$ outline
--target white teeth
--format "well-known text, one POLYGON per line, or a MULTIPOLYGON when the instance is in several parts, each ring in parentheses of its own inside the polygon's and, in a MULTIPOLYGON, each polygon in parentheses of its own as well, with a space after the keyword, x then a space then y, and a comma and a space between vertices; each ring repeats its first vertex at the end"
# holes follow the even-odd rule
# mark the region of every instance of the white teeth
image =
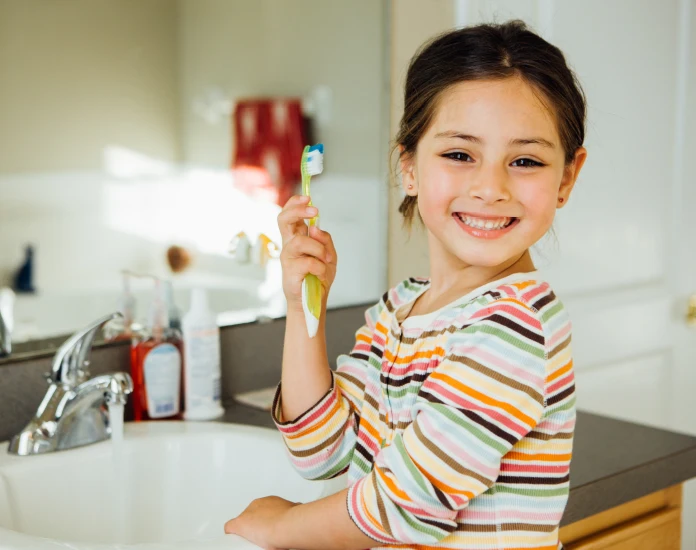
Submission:
POLYGON ((495 220, 486 220, 458 214, 460 220, 467 225, 479 229, 490 230, 503 228, 509 224, 513 218, 506 217, 495 220))

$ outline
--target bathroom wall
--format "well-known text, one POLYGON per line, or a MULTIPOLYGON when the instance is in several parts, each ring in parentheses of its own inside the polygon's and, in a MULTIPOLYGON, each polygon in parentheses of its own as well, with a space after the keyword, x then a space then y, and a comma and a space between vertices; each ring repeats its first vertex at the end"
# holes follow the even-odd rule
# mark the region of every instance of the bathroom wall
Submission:
POLYGON ((156 158, 173 161, 180 157, 176 43, 177 23, 177 3, 170 0, 93 0, 89 1, 0 0, 0 173, 90 170, 103 169, 105 149, 110 146, 122 146, 156 158))
MULTIPOLYGON (((392 10, 391 14, 392 22, 391 51, 390 123, 391 137, 396 135, 403 110, 404 85, 409 62, 416 51, 427 39, 452 27, 454 20, 454 6, 452 0, 431 0, 427 4, 419 0, 400 0, 391 2, 392 10)), ((405 195, 401 189, 397 178, 393 180, 389 196, 388 247, 388 281, 390 287, 410 276, 427 276, 429 272, 427 245, 427 236, 420 223, 416 219, 410 232, 404 228, 402 215, 398 213, 398 207, 405 195)))

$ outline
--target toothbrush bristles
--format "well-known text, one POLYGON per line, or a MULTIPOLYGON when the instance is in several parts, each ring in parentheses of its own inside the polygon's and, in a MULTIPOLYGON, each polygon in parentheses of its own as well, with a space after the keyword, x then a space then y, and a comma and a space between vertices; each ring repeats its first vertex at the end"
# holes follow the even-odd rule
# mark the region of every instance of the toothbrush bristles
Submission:
POLYGON ((307 158, 307 171, 310 176, 314 176, 322 173, 323 169, 323 155, 316 151, 312 151, 314 152, 310 152, 307 158))

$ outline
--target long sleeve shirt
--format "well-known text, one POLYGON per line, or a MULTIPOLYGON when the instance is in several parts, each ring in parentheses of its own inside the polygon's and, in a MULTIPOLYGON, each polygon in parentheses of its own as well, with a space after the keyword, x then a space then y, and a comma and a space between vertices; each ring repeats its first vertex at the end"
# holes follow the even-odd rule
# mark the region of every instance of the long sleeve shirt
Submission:
POLYGON ((358 330, 353 351, 338 358, 330 391, 314 406, 292 422, 282 419, 279 387, 272 416, 284 438, 292 462, 301 475, 310 479, 328 479, 347 472, 348 491, 347 508, 354 523, 375 542, 374 548, 436 548, 482 550, 542 549, 555 550, 562 547, 558 538, 559 524, 568 498, 570 462, 575 421, 575 386, 570 344, 572 328, 565 309, 547 282, 538 280, 538 273, 520 273, 484 285, 434 313, 407 317, 416 299, 430 287, 428 279, 408 279, 386 293, 366 314, 366 324, 358 330))

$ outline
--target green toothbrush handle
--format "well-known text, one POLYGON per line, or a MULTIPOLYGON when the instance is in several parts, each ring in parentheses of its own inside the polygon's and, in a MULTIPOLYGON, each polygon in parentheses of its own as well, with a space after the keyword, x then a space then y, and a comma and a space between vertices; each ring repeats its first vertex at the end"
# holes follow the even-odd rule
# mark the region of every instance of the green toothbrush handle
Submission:
POLYGON ((310 312, 316 319, 320 319, 322 300, 322 286, 318 278, 312 274, 308 274, 305 278, 307 289, 307 306, 310 312))

